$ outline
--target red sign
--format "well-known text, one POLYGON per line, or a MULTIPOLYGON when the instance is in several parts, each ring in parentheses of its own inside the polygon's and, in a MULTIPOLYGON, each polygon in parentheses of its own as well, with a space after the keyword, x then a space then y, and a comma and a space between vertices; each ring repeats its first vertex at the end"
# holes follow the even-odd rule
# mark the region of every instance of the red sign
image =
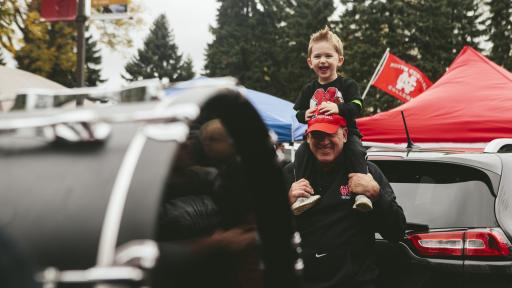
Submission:
POLYGON ((427 89, 432 85, 431 81, 418 69, 393 55, 389 53, 385 62, 380 72, 377 76, 372 84, 376 87, 382 90, 400 100, 406 102, 417 96, 427 89))
POLYGON ((74 21, 76 17, 77 13, 77 0, 41 0, 40 13, 41 18, 43 21, 47 21, 51 22, 56 21, 74 21))

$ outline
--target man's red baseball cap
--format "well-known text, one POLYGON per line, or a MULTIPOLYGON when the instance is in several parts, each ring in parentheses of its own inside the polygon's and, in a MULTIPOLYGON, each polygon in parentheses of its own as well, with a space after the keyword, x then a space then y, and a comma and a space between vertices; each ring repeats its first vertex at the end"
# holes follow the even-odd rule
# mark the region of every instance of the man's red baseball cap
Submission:
POLYGON ((341 116, 337 114, 326 115, 322 114, 315 114, 312 119, 308 120, 308 128, 306 133, 309 133, 313 131, 320 131, 331 134, 336 133, 339 127, 346 127, 346 119, 341 116))

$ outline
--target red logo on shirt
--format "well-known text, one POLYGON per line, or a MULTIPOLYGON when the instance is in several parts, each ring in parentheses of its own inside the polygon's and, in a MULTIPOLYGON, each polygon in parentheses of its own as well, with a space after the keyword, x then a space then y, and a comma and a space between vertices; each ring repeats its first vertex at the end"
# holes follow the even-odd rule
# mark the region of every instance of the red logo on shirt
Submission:
POLYGON ((341 93, 337 88, 333 87, 329 87, 326 92, 324 89, 320 88, 316 90, 310 102, 310 107, 315 107, 320 105, 321 103, 326 102, 332 102, 337 104, 343 102, 343 98, 341 93))
POLYGON ((342 199, 349 199, 350 197, 350 191, 348 185, 341 185, 339 190, 341 195, 342 199))

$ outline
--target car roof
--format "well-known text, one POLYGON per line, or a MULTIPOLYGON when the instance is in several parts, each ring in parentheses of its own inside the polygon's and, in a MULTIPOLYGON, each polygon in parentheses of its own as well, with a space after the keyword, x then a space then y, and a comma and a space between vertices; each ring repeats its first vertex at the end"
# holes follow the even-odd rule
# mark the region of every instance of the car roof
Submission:
POLYGON ((468 148, 414 148, 410 149, 404 148, 394 148, 370 147, 367 151, 369 160, 390 160, 401 161, 399 160, 416 161, 441 162, 459 164, 465 165, 487 170, 501 175, 502 169, 502 161, 499 156, 512 157, 503 153, 484 153, 482 149, 468 148))

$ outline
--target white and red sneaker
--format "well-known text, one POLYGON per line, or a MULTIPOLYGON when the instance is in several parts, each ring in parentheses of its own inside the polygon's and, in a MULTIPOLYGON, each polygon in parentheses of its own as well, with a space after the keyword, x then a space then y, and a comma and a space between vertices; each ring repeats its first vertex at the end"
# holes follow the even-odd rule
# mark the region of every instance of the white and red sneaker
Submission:
POLYGON ((314 196, 306 197, 301 197, 296 200, 292 205, 292 211, 294 215, 299 215, 313 206, 321 197, 320 195, 312 195, 314 196))

